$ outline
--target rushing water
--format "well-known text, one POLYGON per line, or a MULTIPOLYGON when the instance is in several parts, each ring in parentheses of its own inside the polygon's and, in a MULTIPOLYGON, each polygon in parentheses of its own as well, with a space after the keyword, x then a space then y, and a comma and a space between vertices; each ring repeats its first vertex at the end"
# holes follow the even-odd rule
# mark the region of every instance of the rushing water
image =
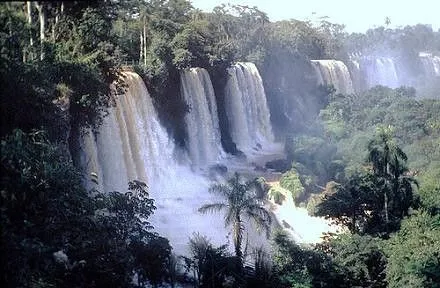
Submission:
MULTIPOLYGON (((218 214, 201 215, 197 210, 203 205, 224 200, 208 192, 209 187, 213 182, 206 177, 192 170, 189 161, 178 163, 177 159, 188 159, 181 156, 159 120, 151 98, 143 81, 135 72, 124 72, 127 89, 125 93, 117 97, 115 107, 111 109, 97 135, 90 133, 82 137, 82 149, 81 162, 88 175, 96 175, 97 183, 88 182, 89 188, 93 187, 101 191, 127 191, 128 181, 137 179, 148 183, 150 195, 155 201, 157 209, 150 219, 157 232, 169 239, 175 253, 186 254, 189 237, 196 231, 210 238, 214 245, 231 244, 228 231, 224 227, 223 216, 218 214)), ((189 143, 195 145, 196 149, 190 153, 200 153, 191 160, 204 165, 219 158, 222 153, 220 145, 218 124, 214 93, 208 75, 204 69, 188 69, 182 73, 182 89, 194 115, 186 119, 189 128, 199 131, 189 143)), ((247 138, 252 148, 258 143, 273 142, 268 110, 261 79, 255 66, 250 63, 239 63, 229 70, 231 74, 227 89, 232 89, 228 95, 231 101, 241 107, 246 124, 252 122, 253 126, 243 126, 248 130, 240 130, 247 138)), ((222 163, 228 166, 230 174, 236 171, 251 174, 255 173, 253 164, 247 161, 265 162, 270 153, 279 152, 283 148, 276 145, 268 145, 268 149, 264 149, 253 159, 221 158, 222 163)), ((268 245, 264 238, 250 230, 248 236, 251 242, 257 245, 268 245)), ((298 241, 311 241, 304 230, 298 241)), ((313 217, 301 216, 312 221, 313 217)), ((235 128, 243 129, 238 123, 235 128)), ((245 227, 250 227, 248 222, 245 227)))
POLYGON ((193 165, 200 166, 205 166, 211 164, 215 164, 224 153, 221 147, 220 131, 215 94, 212 85, 208 72, 202 68, 192 68, 181 72, 181 91, 184 98, 190 109, 190 112, 186 114, 185 119, 188 137, 187 147, 189 151, 189 155, 193 165))
POLYGON ((342 61, 334 60, 311 60, 312 65, 315 69, 318 80, 318 84, 327 85, 333 85, 338 93, 349 94, 354 92, 353 86, 350 74, 348 69, 346 65, 342 61))
POLYGON ((268 108, 267 102, 262 80, 257 67, 252 63, 247 62, 245 63, 237 63, 228 69, 228 78, 225 90, 225 107, 232 139, 236 144, 238 148, 246 154, 252 153, 252 150, 257 150, 269 145, 274 141, 274 137, 272 133, 272 127, 270 121, 270 112, 268 108))
POLYGON ((360 63, 360 67, 362 75, 366 82, 366 87, 369 88, 379 85, 386 86, 392 88, 397 88, 400 84, 398 74, 396 69, 396 65, 393 59, 388 57, 362 57, 360 63))
POLYGON ((429 77, 433 77, 440 76, 440 57, 438 56, 433 56, 432 54, 426 53, 420 53, 419 55, 421 62, 422 62, 425 75, 429 77))
POLYGON ((83 150, 82 161, 88 175, 93 173, 97 175, 98 183, 95 188, 102 191, 127 191, 128 181, 136 179, 146 182, 149 187, 151 197, 155 199, 158 208, 150 219, 158 232, 169 239, 177 253, 185 253, 189 236, 194 232, 199 231, 206 235, 217 245, 224 244, 227 233, 222 222, 222 218, 217 215, 202 215, 196 211, 201 205, 218 200, 214 195, 208 193, 209 181, 205 178, 192 172, 188 164, 180 165, 176 162, 174 144, 159 121, 151 99, 143 81, 137 74, 130 72, 124 72, 126 83, 128 87, 124 95, 119 95, 115 108, 110 110, 109 116, 105 118, 98 135, 94 135, 90 133, 83 138, 83 150))

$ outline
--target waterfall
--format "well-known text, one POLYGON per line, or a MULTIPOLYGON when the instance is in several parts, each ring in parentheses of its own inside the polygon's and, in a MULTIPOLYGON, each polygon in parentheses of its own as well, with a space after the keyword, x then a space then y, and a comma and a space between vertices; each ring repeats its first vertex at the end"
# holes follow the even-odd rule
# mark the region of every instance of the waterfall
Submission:
POLYGON ((219 160, 219 158, 223 153, 221 146, 219 123, 215 96, 211 81, 208 72, 202 68, 192 68, 181 72, 181 91, 184 98, 190 109, 189 113, 186 114, 185 119, 188 137, 188 141, 187 146, 192 163, 197 166, 203 166, 215 163, 219 160))
POLYGON ((349 71, 346 65, 342 61, 332 60, 311 60, 312 65, 315 69, 318 80, 318 84, 327 85, 333 85, 338 93, 349 94, 354 92, 352 82, 349 71))
POLYGON ((162 168, 172 159, 173 143, 168 139, 168 135, 159 122, 152 101, 140 76, 132 72, 124 72, 125 82, 128 88, 124 95, 116 96, 116 106, 109 111, 109 115, 105 118, 97 136, 92 135, 86 136, 85 155, 91 155, 89 162, 93 164, 92 168, 97 171, 90 171, 96 173, 104 191, 111 191, 115 190, 126 191, 128 181, 135 179, 146 182, 149 178, 153 179, 159 175, 162 168), (95 138, 94 145, 90 138, 95 138))
POLYGON ((274 138, 270 121, 270 113, 268 107, 262 80, 258 70, 254 64, 246 62, 247 63, 237 63, 228 69, 228 78, 225 90, 225 108, 227 117, 229 122, 229 126, 232 139, 240 150, 248 154, 252 151, 250 150, 259 146, 264 146, 273 142, 274 138))
MULTIPOLYGON (((224 244, 226 232, 224 226, 223 219, 217 215, 202 215, 196 210, 204 204, 219 201, 216 197, 207 191, 210 184, 206 178, 192 172, 188 165, 181 165, 175 161, 177 157, 173 141, 169 137, 166 131, 161 125, 146 87, 140 76, 132 72, 123 72, 127 89, 125 94, 117 96, 116 106, 109 111, 109 115, 105 117, 97 135, 89 133, 82 137, 82 154, 80 160, 87 175, 96 174, 99 183, 93 187, 101 191, 127 191, 128 181, 139 180, 148 183, 150 195, 155 201, 158 208, 150 219, 157 232, 168 238, 177 253, 182 254, 186 252, 188 240, 192 233, 199 231, 210 238, 216 246, 224 244)), ((214 109, 213 92, 208 106, 214 109)), ((215 115, 216 111, 211 110, 215 115)))
POLYGON ((359 61, 355 60, 350 60, 349 64, 348 62, 348 67, 350 74, 352 80, 353 86, 354 91, 358 92, 362 91, 363 87, 362 78, 361 74, 360 65, 359 61))
POLYGON ((366 88, 370 88, 379 85, 386 86, 392 88, 397 88, 400 84, 399 78, 397 72, 395 63, 393 59, 388 57, 370 57, 362 57, 360 61, 360 67, 361 73, 365 81, 366 88))
POLYGON ((424 72, 426 76, 431 77, 440 76, 440 57, 438 56, 433 56, 432 54, 426 53, 420 53, 419 56, 421 61, 423 65, 424 72))

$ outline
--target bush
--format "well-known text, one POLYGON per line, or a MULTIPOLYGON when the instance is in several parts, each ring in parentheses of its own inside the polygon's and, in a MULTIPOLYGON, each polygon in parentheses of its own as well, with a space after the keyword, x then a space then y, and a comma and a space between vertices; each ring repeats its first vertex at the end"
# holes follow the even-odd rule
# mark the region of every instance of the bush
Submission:
POLYGON ((279 205, 283 205, 282 204, 285 199, 285 195, 281 192, 273 188, 270 191, 270 195, 274 200, 275 203, 279 205))
POLYGON ((294 202, 297 204, 302 200, 305 194, 305 189, 301 181, 298 172, 294 169, 292 169, 287 172, 283 174, 280 180, 280 185, 281 187, 290 191, 292 195, 294 202))

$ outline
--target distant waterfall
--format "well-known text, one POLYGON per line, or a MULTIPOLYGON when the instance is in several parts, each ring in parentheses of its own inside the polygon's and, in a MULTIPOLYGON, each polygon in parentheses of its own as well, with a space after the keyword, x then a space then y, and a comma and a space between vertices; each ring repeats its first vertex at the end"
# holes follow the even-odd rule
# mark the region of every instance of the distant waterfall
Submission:
POLYGON ((365 80, 365 84, 367 89, 378 85, 386 86, 392 88, 396 88, 400 86, 400 83, 396 68, 395 62, 392 58, 384 57, 362 57, 360 61, 360 67, 362 75, 365 80))
POLYGON ((223 152, 221 146, 221 140, 216 100, 212 84, 208 72, 202 68, 192 68, 181 72, 181 91, 184 98, 189 107, 190 111, 186 114, 185 119, 188 137, 188 142, 187 146, 192 163, 197 166, 203 166, 215 163, 219 158, 223 152))
POLYGON ((352 82, 349 71, 346 65, 342 61, 332 60, 311 60, 313 66, 316 72, 318 79, 318 84, 329 85, 333 85, 338 93, 349 94, 354 92, 352 82))
POLYGON ((419 56, 421 61, 423 65, 424 72, 426 76, 431 77, 440 76, 440 57, 438 56, 433 56, 432 54, 426 53, 420 53, 419 56))
MULTIPOLYGON (((215 215, 202 215, 196 210, 204 204, 219 201, 211 193, 207 193, 210 182, 205 178, 192 172, 187 165, 179 165, 176 160, 175 145, 161 125, 146 86, 140 76, 132 72, 123 72, 127 89, 123 95, 119 95, 116 100, 116 107, 109 109, 109 115, 104 118, 104 122, 96 136, 90 133, 82 138, 82 152, 80 156, 80 160, 88 178, 96 173, 98 181, 97 185, 90 183, 89 187, 93 187, 103 192, 116 191, 126 192, 128 187, 128 181, 139 180, 148 184, 150 194, 155 200, 158 208, 152 217, 151 221, 159 233, 169 239, 176 252, 182 254, 186 252, 188 240, 192 233, 199 231, 210 238, 217 245, 224 244, 226 233, 222 218, 215 215)), ((207 75, 199 69, 187 74, 188 79, 184 75, 186 91, 203 90, 209 91, 209 96, 204 98, 206 103, 206 109, 216 115, 214 98, 207 75), (198 82, 190 79, 190 73, 200 77, 198 82), (190 82, 197 86, 192 88, 188 86, 190 82)), ((210 142, 219 144, 217 132, 212 132, 211 136, 205 135, 207 146, 210 142)), ((210 116, 203 116, 204 121, 213 127, 210 116)), ((204 142, 198 142, 195 149, 203 149, 204 142)), ((201 99, 201 95, 194 95, 196 99, 201 99)), ((203 104, 192 104, 196 107, 203 104)), ((212 155, 203 150, 208 155, 212 155)))
POLYGON ((351 77, 354 91, 358 92, 362 91, 363 87, 363 83, 361 74, 360 65, 359 61, 355 60, 349 60, 351 61, 347 64, 351 77))
POLYGON ((225 107, 230 129, 232 139, 236 144, 238 148, 244 152, 249 151, 259 145, 263 146, 267 143, 272 143, 274 138, 270 121, 270 112, 268 108, 266 97, 261 77, 257 68, 253 63, 245 62, 247 63, 238 63, 228 69, 228 79, 225 90, 225 107))

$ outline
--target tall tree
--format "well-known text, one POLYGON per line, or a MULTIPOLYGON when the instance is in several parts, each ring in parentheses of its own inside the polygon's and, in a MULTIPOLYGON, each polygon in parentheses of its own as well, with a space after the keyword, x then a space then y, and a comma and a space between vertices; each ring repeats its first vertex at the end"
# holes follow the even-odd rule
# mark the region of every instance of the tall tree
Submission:
POLYGON ((41 1, 36 1, 35 4, 38 11, 39 20, 40 24, 40 47, 41 51, 40 52, 40 60, 43 60, 45 55, 44 52, 45 33, 46 25, 46 5, 45 3, 41 1))
POLYGON ((264 228, 268 234, 270 230, 271 216, 268 211, 261 206, 261 200, 259 200, 253 190, 254 186, 254 181, 250 181, 242 182, 238 173, 235 173, 233 177, 225 184, 216 184, 210 187, 210 192, 218 194, 224 197, 224 201, 203 205, 198 211, 204 213, 218 211, 225 211, 224 221, 226 226, 232 226, 233 237, 233 241, 235 249, 235 253, 238 260, 239 270, 242 267, 243 255, 241 248, 243 239, 244 225, 243 219, 246 217, 253 221, 260 227, 264 228))
POLYGON ((404 164, 407 160, 407 156, 395 142, 392 136, 392 127, 379 127, 377 132, 377 137, 369 142, 368 147, 368 161, 371 162, 374 174, 378 177, 381 184, 381 192, 383 196, 384 205, 383 209, 385 218, 386 231, 388 232, 390 221, 390 207, 393 212, 398 212, 399 215, 392 215, 402 219, 406 214, 408 209, 412 203, 413 198, 412 183, 416 183, 412 178, 405 175, 407 170, 404 164))
MULTIPOLYGON (((32 14, 32 1, 26 1, 27 20, 29 25, 29 41, 30 49, 32 49, 34 44, 33 38, 32 27, 33 23, 32 14)), ((33 51, 29 52, 29 57, 32 62, 33 58, 33 51)), ((25 60, 24 62, 26 62, 25 60)))

